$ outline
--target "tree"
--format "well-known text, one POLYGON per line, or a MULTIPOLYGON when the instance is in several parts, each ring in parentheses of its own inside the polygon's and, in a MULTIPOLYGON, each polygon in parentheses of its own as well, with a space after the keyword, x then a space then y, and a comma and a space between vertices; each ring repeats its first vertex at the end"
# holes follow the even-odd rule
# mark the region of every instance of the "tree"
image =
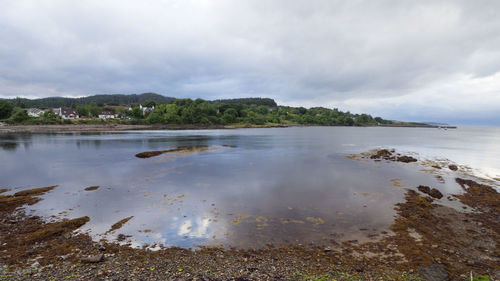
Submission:
POLYGON ((131 111, 130 110, 128 114, 132 117, 138 119, 142 119, 143 117, 143 112, 139 107, 135 106, 136 107, 133 107, 131 111))
POLYGON ((16 108, 13 113, 11 119, 16 122, 21 122, 25 121, 29 119, 29 117, 26 111, 20 108, 16 108))
POLYGON ((256 112, 260 114, 265 115, 268 113, 268 107, 263 105, 260 105, 262 106, 258 106, 256 109, 256 112))
POLYGON ((18 97, 16 97, 15 102, 15 106, 17 107, 24 108, 26 107, 24 102, 22 101, 24 100, 18 97))
POLYGON ((157 105, 157 103, 151 100, 148 100, 146 101, 142 104, 144 107, 153 107, 157 105))
POLYGON ((89 107, 89 112, 92 117, 98 117, 100 110, 99 106, 94 102, 91 102, 90 106, 89 107))
POLYGON ((76 109, 78 112, 81 118, 82 117, 89 117, 89 111, 88 106, 77 106, 76 109))
POLYGON ((374 122, 371 120, 373 120, 371 116, 366 114, 363 114, 356 116, 354 121, 355 125, 369 125, 374 122))
POLYGON ((230 124, 235 122, 236 120, 237 111, 233 108, 228 108, 224 113, 222 117, 222 120, 224 124, 230 124))
POLYGON ((148 115, 146 119, 147 122, 151 124, 155 124, 164 123, 165 120, 161 113, 157 111, 154 111, 148 115))
POLYGON ((0 100, 0 119, 6 119, 10 117, 12 113, 14 107, 13 107, 12 103, 9 102, 4 100, 0 100))

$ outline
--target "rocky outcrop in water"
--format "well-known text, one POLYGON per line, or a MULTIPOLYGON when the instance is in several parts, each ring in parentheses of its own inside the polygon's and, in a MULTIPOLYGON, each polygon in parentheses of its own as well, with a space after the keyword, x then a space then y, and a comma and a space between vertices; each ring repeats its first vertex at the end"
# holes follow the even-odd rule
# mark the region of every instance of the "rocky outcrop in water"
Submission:
POLYGON ((430 188, 429 186, 421 185, 420 185, 416 188, 421 192, 429 195, 432 197, 437 199, 441 199, 443 196, 443 194, 438 190, 434 188, 430 188))

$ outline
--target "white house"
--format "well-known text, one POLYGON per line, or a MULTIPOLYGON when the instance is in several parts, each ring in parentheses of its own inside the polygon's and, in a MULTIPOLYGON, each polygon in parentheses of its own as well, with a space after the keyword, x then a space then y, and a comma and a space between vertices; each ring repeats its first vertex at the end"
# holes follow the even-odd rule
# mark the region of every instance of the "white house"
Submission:
POLYGON ((60 118, 67 119, 77 119, 79 118, 79 114, 77 110, 69 108, 68 109, 56 108, 54 109, 53 110, 54 114, 55 114, 62 117, 60 118))
POLYGON ((103 119, 115 118, 115 116, 112 112, 108 111, 101 111, 100 113, 99 111, 98 118, 103 119))
POLYGON ((61 116, 61 108, 53 108, 52 111, 56 116, 61 116))
POLYGON ((154 106, 150 107, 144 107, 140 104, 139 108, 143 111, 143 113, 155 111, 154 110, 155 107, 154 106))
POLYGON ((45 111, 37 108, 36 108, 31 108, 27 109, 27 114, 31 117, 41 117, 39 116, 45 113, 45 111))

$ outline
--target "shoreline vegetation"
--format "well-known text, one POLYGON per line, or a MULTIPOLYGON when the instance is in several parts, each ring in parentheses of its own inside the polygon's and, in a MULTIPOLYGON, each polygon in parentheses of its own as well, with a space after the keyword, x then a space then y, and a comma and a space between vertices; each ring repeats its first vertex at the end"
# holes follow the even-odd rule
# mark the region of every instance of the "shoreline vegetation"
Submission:
POLYGON ((95 130, 104 129, 117 130, 160 129, 227 129, 236 128, 306 126, 376 126, 399 127, 452 128, 456 127, 439 124, 432 124, 386 120, 380 117, 373 117, 368 114, 357 114, 341 111, 336 108, 315 107, 309 108, 278 105, 272 98, 250 98, 219 100, 210 101, 201 99, 177 99, 149 93, 138 95, 107 95, 91 96, 83 98, 62 98, 58 97, 32 100, 18 98, 10 100, 0 100, 0 131, 17 131, 70 130, 95 130))
POLYGON ((87 216, 69 219, 52 219, 48 221, 24 211, 23 206, 36 204, 42 196, 47 197, 56 186, 14 192, 7 187, 0 189, 0 250, 1 280, 23 280, 27 279, 46 280, 104 280, 110 278, 116 280, 310 280, 498 280, 500 272, 500 225, 498 219, 500 208, 500 194, 491 186, 469 178, 466 168, 453 164, 420 160, 391 149, 380 149, 359 154, 345 155, 349 159, 383 164, 393 162, 399 165, 414 165, 434 169, 430 173, 438 176, 440 172, 452 173, 456 183, 463 191, 458 194, 445 194, 443 199, 439 190, 427 186, 407 187, 403 201, 395 205, 397 215, 390 228, 391 234, 385 234, 373 242, 343 241, 332 241, 329 247, 310 245, 270 246, 258 249, 245 249, 204 247, 195 249, 149 245, 160 249, 152 252, 148 247, 133 248, 128 244, 120 244, 120 227, 133 217, 124 218, 112 225, 109 231, 119 235, 116 241, 94 241, 86 232, 76 231, 90 220, 87 216), (464 210, 443 205, 443 200, 452 201, 462 205, 464 210))

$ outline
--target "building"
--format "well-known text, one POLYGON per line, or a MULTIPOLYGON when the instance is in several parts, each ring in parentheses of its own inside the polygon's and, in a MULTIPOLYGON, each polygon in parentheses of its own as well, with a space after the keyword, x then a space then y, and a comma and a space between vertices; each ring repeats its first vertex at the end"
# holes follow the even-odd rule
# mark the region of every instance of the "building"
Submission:
POLYGON ((143 114, 147 113, 145 112, 150 112, 154 111, 155 106, 154 108, 154 106, 150 107, 144 107, 140 104, 139 108, 143 111, 143 114))
POLYGON ((115 118, 115 116, 112 112, 108 111, 101 111, 100 113, 99 111, 98 118, 102 119, 106 119, 115 118))
POLYGON ((26 110, 28 111, 27 112, 28 116, 33 117, 39 117, 45 113, 45 111, 37 108, 30 108, 26 110))
POLYGON ((56 108, 54 109, 53 110, 54 114, 58 115, 56 116, 61 116, 61 118, 66 119, 77 119, 79 118, 79 114, 77 110, 69 108, 68 109, 56 108))
POLYGON ((61 108, 53 108, 52 111, 56 116, 61 116, 61 108))

